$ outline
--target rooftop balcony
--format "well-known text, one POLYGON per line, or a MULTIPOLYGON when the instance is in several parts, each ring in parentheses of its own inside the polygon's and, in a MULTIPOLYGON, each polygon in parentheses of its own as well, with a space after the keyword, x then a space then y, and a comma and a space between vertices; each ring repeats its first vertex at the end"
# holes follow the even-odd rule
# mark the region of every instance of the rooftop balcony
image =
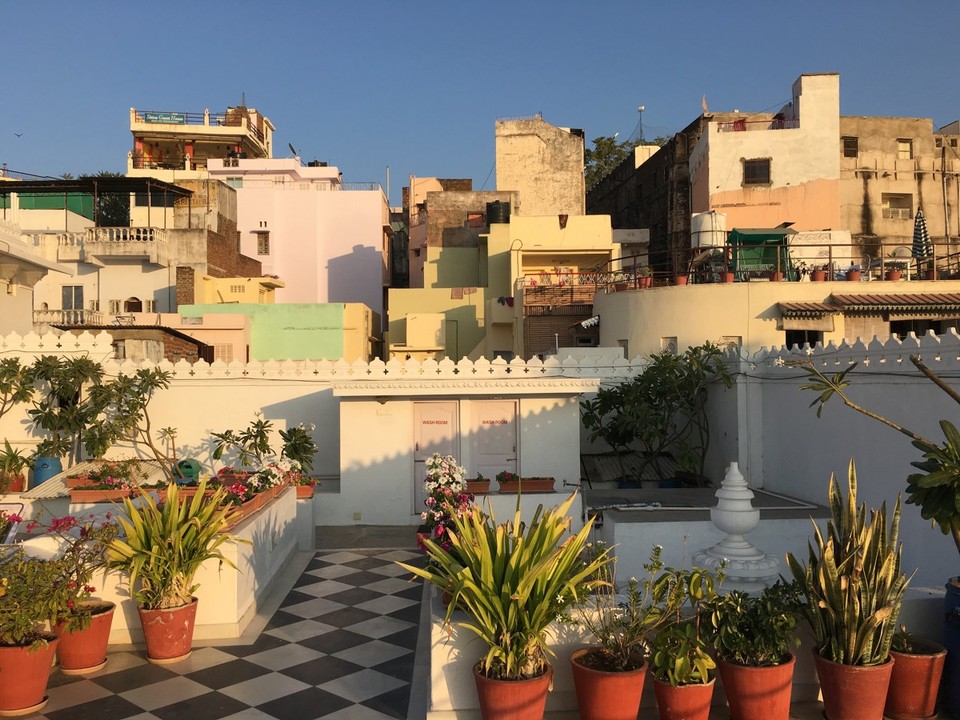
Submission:
POLYGON ((173 251, 167 232, 163 228, 143 227, 93 227, 81 232, 33 233, 33 244, 45 257, 61 262, 86 262, 102 267, 104 259, 133 258, 145 259, 152 264, 166 266, 171 262, 173 251))

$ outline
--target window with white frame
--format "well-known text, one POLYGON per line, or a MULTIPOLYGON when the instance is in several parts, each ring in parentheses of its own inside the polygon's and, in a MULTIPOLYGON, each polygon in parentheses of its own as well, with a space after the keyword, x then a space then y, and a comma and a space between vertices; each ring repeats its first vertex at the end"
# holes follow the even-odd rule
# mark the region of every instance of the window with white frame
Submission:
POLYGON ((913 203, 911 194, 891 193, 882 193, 881 197, 882 211, 882 215, 884 219, 891 219, 908 220, 913 218, 913 214, 912 207, 913 203))
POLYGON ((897 138, 897 158, 901 160, 906 160, 913 159, 913 143, 912 139, 906 138, 897 138))

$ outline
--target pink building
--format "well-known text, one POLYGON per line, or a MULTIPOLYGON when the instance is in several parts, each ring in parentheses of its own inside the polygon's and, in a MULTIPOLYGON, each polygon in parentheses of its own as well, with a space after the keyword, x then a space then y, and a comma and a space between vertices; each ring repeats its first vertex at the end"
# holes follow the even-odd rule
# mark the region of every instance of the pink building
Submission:
POLYGON ((337 167, 315 164, 303 166, 299 158, 279 159, 227 159, 207 161, 210 175, 236 190, 241 252, 261 261, 264 274, 280 276, 286 286, 277 290, 277 303, 363 303, 379 314, 383 313, 384 287, 388 279, 386 262, 390 230, 388 202, 378 183, 345 184, 337 167))

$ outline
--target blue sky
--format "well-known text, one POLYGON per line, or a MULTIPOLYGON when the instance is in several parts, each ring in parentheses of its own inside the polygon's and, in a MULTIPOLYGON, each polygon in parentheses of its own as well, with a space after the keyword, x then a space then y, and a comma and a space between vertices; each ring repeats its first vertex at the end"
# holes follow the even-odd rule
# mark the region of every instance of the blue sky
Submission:
POLYGON ((960 57, 952 40, 960 23, 959 0, 788 2, 575 1, 353 0, 272 3, 211 0, 144 2, 0 0, 0 26, 5 70, 0 92, 0 160, 15 171, 52 176, 123 170, 131 144, 129 109, 219 113, 243 98, 276 125, 275 156, 286 156, 289 141, 306 161, 316 159, 338 165, 347 181, 385 181, 390 166, 390 200, 396 205, 409 175, 472 178, 476 189, 494 189, 493 132, 496 118, 540 114, 553 125, 583 128, 588 139, 619 132, 622 139, 635 133, 642 103, 644 136, 671 135, 699 115, 704 94, 711 111, 775 109, 790 98, 791 83, 802 73, 840 72, 842 114, 932 118, 936 128, 960 118, 960 57))

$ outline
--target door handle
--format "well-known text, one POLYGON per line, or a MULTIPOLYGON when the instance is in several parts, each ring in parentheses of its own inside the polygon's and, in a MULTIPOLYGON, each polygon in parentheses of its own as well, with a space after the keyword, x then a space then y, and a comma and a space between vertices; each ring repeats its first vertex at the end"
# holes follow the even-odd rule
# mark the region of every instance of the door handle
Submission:
POLYGON ((419 442, 416 442, 415 445, 415 451, 418 452, 419 452, 420 448, 420 446, 419 442))

